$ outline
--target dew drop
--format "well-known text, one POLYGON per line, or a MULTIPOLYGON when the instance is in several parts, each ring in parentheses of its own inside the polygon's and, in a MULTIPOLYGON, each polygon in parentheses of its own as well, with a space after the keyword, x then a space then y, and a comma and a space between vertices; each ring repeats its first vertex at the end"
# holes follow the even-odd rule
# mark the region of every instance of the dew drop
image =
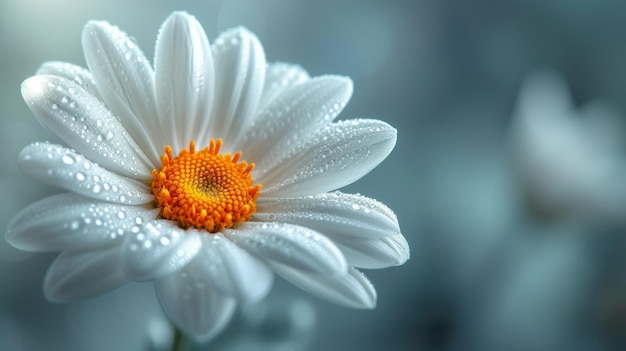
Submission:
POLYGON ((117 214, 118 218, 123 219, 124 219, 126 215, 125 212, 120 210, 117 214))
POLYGON ((76 221, 72 221, 70 225, 70 229, 72 230, 76 230, 78 229, 80 225, 78 221, 74 220, 76 221))
POLYGON ((165 246, 169 245, 170 241, 170 239, 166 237, 161 237, 160 242, 163 246, 165 246))
POLYGON ((70 156, 68 155, 64 155, 62 158, 62 162, 66 164, 72 164, 74 163, 74 159, 70 156))
POLYGON ((100 186, 96 184, 95 186, 94 184, 93 191, 95 193, 99 193, 101 190, 100 186))
POLYGON ((76 179, 79 181, 84 181, 85 179, 85 175, 83 173, 79 172, 76 175, 76 179))

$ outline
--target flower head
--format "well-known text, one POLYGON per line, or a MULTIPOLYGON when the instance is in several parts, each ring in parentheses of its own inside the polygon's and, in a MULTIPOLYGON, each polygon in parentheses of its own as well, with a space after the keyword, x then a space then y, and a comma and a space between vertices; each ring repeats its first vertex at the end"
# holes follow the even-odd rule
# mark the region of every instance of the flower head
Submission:
POLYGON ((224 327, 237 303, 261 300, 271 287, 274 272, 307 291, 337 303, 358 308, 373 308, 377 298, 372 284, 355 267, 380 268, 402 264, 408 259, 409 249, 393 212, 381 203, 367 197, 333 191, 362 177, 388 156, 395 143, 397 131, 382 121, 367 119, 332 122, 352 96, 352 81, 340 76, 311 77, 299 66, 266 62, 262 45, 252 33, 240 27, 223 33, 211 46, 201 25, 187 13, 173 13, 164 23, 157 40, 154 68, 127 34, 105 22, 88 22, 82 36, 88 69, 61 62, 46 62, 35 76, 24 81, 21 94, 40 122, 67 144, 34 143, 24 148, 17 162, 26 173, 70 191, 44 199, 24 209, 9 225, 6 236, 11 244, 26 251, 62 251, 50 268, 44 282, 45 296, 54 301, 68 301, 106 292, 132 281, 154 281, 159 300, 169 317, 186 332, 199 338, 211 335, 224 327))

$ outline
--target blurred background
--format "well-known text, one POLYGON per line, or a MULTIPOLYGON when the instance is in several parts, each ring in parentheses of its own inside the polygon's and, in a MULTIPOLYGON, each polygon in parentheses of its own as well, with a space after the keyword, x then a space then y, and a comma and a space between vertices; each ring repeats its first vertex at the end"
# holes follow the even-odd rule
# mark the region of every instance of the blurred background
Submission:
MULTIPOLYGON (((22 175, 14 161, 21 147, 38 140, 56 140, 42 129, 20 97, 20 84, 46 60, 59 60, 85 65, 81 46, 81 28, 90 19, 106 19, 131 35, 151 58, 159 26, 172 10, 185 10, 199 18, 211 40, 224 30, 241 24, 258 34, 269 60, 301 64, 312 76, 329 73, 351 76, 356 84, 352 100, 339 118, 369 117, 382 119, 399 129, 397 146, 389 158, 367 176, 343 190, 379 199, 395 211, 412 251, 411 259, 401 267, 365 272, 378 290, 378 306, 373 312, 340 308, 310 296, 279 279, 265 302, 241 308, 227 330, 207 347, 217 350, 626 350, 626 254, 626 189, 624 129, 626 105, 626 2, 619 0, 349 0, 288 1, 278 0, 140 1, 0 0, 0 146, 3 155, 0 170, 0 229, 21 209, 38 198, 58 192, 22 175)), ((0 240, 0 350, 166 350, 173 335, 149 284, 133 284, 97 298, 67 305, 46 302, 41 291, 43 276, 54 255, 21 253, 0 240)))

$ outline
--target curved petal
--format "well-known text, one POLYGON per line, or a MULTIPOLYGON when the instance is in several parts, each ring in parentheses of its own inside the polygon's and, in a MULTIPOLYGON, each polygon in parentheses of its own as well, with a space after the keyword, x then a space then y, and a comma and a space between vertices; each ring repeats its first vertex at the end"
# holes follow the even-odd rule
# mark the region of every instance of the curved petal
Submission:
POLYGON ((377 295, 374 287, 364 274, 351 267, 344 275, 325 275, 302 271, 274 263, 272 266, 276 273, 293 284, 310 293, 334 303, 353 308, 372 309, 376 306, 377 295))
POLYGON ((322 233, 331 239, 344 237, 351 238, 355 237, 362 238, 382 238, 400 234, 400 230, 396 215, 393 211, 379 201, 359 195, 333 192, 304 197, 292 198, 265 199, 257 202, 257 213, 253 214, 256 220, 288 223, 307 227, 322 233))
POLYGON ((120 117, 123 124, 155 165, 159 163, 159 153, 150 140, 159 140, 162 136, 160 131, 157 114, 154 81, 154 73, 150 64, 136 44, 122 31, 104 21, 89 21, 83 29, 82 41, 85 58, 88 66, 92 74, 101 97, 114 114, 120 117))
POLYGON ((342 251, 350 265, 356 267, 370 269, 376 269, 402 265, 410 258, 410 251, 409 246, 403 235, 396 235, 391 237, 381 238, 347 238, 343 237, 334 239, 335 244, 342 251))
POLYGON ((25 172, 45 182, 91 198, 122 204, 135 205, 144 204, 153 200, 153 196, 149 191, 148 186, 137 181, 111 172, 101 167, 96 163, 92 162, 73 150, 58 145, 37 142, 26 146, 20 153, 18 157, 18 166, 25 172))
POLYGON ((22 85, 22 96, 39 121, 62 139, 71 147, 110 170, 130 177, 148 179, 153 166, 147 157, 129 135, 121 124, 99 100, 77 85, 62 77, 38 75, 25 80, 22 85))
POLYGON ((330 275, 343 274, 347 268, 347 264, 342 253, 329 239, 315 231, 304 227, 280 223, 269 223, 245 222, 238 225, 233 229, 223 231, 225 236, 254 255, 271 262, 276 262, 302 270, 330 275))
MULTIPOLYGON (((169 16, 162 27, 156 44, 155 67, 156 94, 162 126, 166 129, 163 133, 167 141, 174 149, 176 153, 189 144, 190 140, 195 139, 207 130, 212 106, 215 82, 212 52, 206 35, 202 27, 194 17, 182 12, 176 12, 169 16)), ((207 142, 202 140, 196 140, 202 143, 207 142)), ((157 147, 165 147, 164 144, 157 147)))
POLYGON ((259 101, 263 90, 266 68, 265 54, 259 41, 254 34, 245 29, 240 27, 225 32, 218 37, 212 46, 216 74, 215 101, 212 120, 208 132, 202 140, 207 140, 211 138, 221 138, 228 142, 224 145, 227 151, 238 151, 228 149, 237 145, 237 140, 245 131, 256 114, 259 101))
POLYGON ((69 63, 57 61, 50 61, 43 63, 36 73, 38 75, 53 75, 63 77, 71 81, 79 86, 89 93, 99 99, 99 94, 95 86, 95 83, 92 74, 85 68, 69 63))
POLYGON ((264 184, 263 197, 295 197, 321 193, 336 189, 354 182, 369 172, 387 157, 395 145, 396 139, 396 130, 384 122, 377 120, 362 119, 360 120, 349 120, 333 123, 314 134, 302 144, 292 152, 265 168, 266 172, 260 171, 256 172, 255 177, 258 183, 264 184))
POLYGON ((123 245, 123 260, 125 269, 129 277, 133 280, 147 280, 164 276, 180 269, 189 263, 198 253, 201 247, 200 236, 193 232, 185 232, 169 222, 164 220, 140 222, 131 228, 123 245))
POLYGON ((6 238, 13 246, 27 251, 50 252, 68 250, 76 251, 113 245, 119 242, 135 223, 137 217, 146 220, 157 217, 158 210, 152 210, 137 206, 127 206, 101 202, 71 193, 64 193, 45 198, 28 206, 13 218, 7 229, 6 238))
POLYGON ((219 333, 229 322, 236 306, 236 299, 222 294, 203 283, 205 278, 194 271, 188 271, 186 267, 180 271, 163 277, 155 282, 156 290, 163 309, 174 323, 187 334, 202 339, 207 339, 219 333))
POLYGON ((44 293, 47 299, 57 302, 65 302, 77 300, 105 293, 129 282, 120 266, 121 256, 119 245, 96 250, 72 252, 64 252, 59 255, 49 268, 44 281, 44 293))
POLYGON ((285 154, 285 150, 291 150, 310 135, 333 121, 336 116, 342 111, 352 95, 353 85, 349 78, 337 76, 323 76, 311 79, 290 89, 277 97, 263 110, 259 114, 243 138, 241 147, 246 159, 261 164, 271 163, 285 154))
POLYGON ((268 64, 262 96, 261 96, 258 108, 259 111, 264 109, 275 98, 284 92, 306 81, 310 78, 308 73, 301 67, 302 66, 278 62, 269 64, 268 64))
POLYGON ((217 289, 223 293, 248 302, 258 301, 268 293, 272 285, 273 279, 273 272, 266 264, 230 241, 221 234, 207 235, 199 234, 202 242, 202 248, 194 260, 188 265, 187 270, 195 272, 201 281, 217 289))

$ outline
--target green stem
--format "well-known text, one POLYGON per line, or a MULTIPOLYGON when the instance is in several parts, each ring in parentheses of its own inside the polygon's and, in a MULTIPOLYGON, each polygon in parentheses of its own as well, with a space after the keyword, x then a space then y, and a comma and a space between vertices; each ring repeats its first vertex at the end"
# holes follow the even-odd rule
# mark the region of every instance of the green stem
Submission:
POLYGON ((175 332, 174 339, 172 345, 171 351, 189 351, 190 349, 190 341, 188 337, 177 328, 175 326, 175 332))

